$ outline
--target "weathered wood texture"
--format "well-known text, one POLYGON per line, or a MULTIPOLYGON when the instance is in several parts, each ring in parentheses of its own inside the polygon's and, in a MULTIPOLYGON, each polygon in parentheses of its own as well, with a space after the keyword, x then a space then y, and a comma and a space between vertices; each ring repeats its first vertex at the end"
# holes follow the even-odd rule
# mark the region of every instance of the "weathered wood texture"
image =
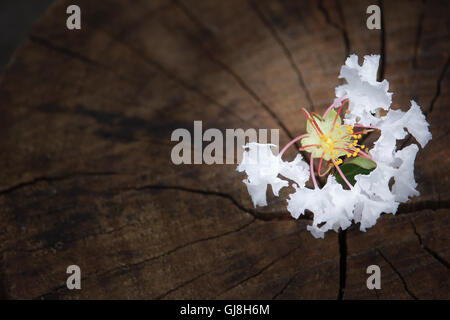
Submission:
POLYGON ((366 29, 366 9, 373 1, 252 1, 234 0, 86 1, 76 1, 82 9, 82 31, 68 31, 65 26, 67 1, 57 1, 39 21, 0 78, 1 127, 0 232, 0 267, 1 295, 5 298, 142 298, 146 299, 187 298, 315 299, 411 299, 450 298, 449 267, 449 121, 449 8, 448 1, 382 1, 383 31, 366 29), (254 209, 234 165, 172 165, 170 134, 176 128, 193 128, 193 120, 203 120, 204 128, 280 128, 280 144, 303 132, 305 124, 299 108, 303 106, 322 111, 332 101, 340 67, 349 53, 366 54, 381 53, 383 65, 380 76, 389 79, 395 106, 408 107, 412 97, 425 109, 434 139, 419 153, 415 175, 422 195, 401 206, 397 216, 383 215, 375 227, 362 234, 356 225, 340 235, 330 231, 323 240, 316 240, 307 232, 308 218, 296 221, 287 217, 284 201, 271 199, 269 207, 254 209), (65 284, 67 265, 78 264, 82 271, 82 290, 67 291, 65 284), (372 264, 381 265, 382 289, 374 292, 366 288, 366 267, 372 264))

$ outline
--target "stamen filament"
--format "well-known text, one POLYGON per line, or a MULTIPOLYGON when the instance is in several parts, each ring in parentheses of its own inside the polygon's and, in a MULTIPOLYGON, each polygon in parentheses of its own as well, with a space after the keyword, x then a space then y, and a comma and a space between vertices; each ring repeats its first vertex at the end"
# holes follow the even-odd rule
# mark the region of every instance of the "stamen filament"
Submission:
POLYGON ((329 166, 327 170, 325 172, 321 173, 321 168, 323 160, 323 158, 324 154, 323 153, 319 163, 318 172, 319 177, 323 177, 324 176, 331 170, 332 166, 329 166))
POLYGON ((311 116, 315 116, 316 117, 321 121, 325 120, 318 114, 314 112, 311 112, 311 116))
POLYGON ((364 128, 368 128, 372 129, 379 130, 379 128, 372 126, 366 126, 359 124, 355 124, 352 126, 357 127, 364 128))
MULTIPOLYGON (((343 102, 342 103, 334 119, 333 124, 331 130, 331 132, 333 132, 336 124, 337 119, 345 103, 345 101, 343 102)), ((347 99, 346 101, 348 101, 347 99)))
POLYGON ((311 154, 310 161, 310 172, 311 178, 313 182, 315 190, 316 189, 318 189, 318 185, 316 179, 315 180, 314 167, 314 159, 312 155, 311 154))
POLYGON ((321 168, 323 160, 324 154, 324 152, 323 152, 319 162, 318 171, 319 176, 321 176, 320 171, 321 173, 321 168))
POLYGON ((338 165, 337 166, 335 162, 332 158, 332 161, 335 167, 339 173, 342 179, 346 182, 347 186, 351 189, 353 188, 351 184, 348 181, 345 176, 342 172, 338 165))
POLYGON ((315 144, 310 144, 312 145, 307 145, 300 148, 299 149, 300 151, 304 151, 306 149, 304 148, 313 147, 320 147, 319 145, 315 144))
POLYGON ((308 120, 312 123, 311 124, 315 130, 318 135, 323 135, 323 133, 320 128, 317 124, 313 117, 311 117, 307 111, 303 108, 302 107, 302 111, 307 119, 308 120))
POLYGON ((281 157, 287 149, 291 146, 296 142, 302 139, 302 138, 309 137, 309 134, 304 134, 295 138, 288 143, 286 145, 281 151, 279 155, 281 159, 281 157))
POLYGON ((355 149, 354 147, 350 145, 345 145, 350 149, 345 149, 345 151, 349 152, 354 154, 356 151, 356 154, 361 154, 359 155, 365 158, 369 159, 375 162, 375 161, 371 156, 360 150, 355 149))
POLYGON ((323 118, 327 118, 326 117, 331 110, 333 108, 338 104, 345 100, 349 101, 348 100, 345 96, 343 97, 342 97, 337 100, 330 105, 325 112, 323 116, 323 118))
POLYGON ((375 160, 369 155, 362 151, 359 151, 359 153, 360 153, 362 157, 367 158, 375 162, 375 160))

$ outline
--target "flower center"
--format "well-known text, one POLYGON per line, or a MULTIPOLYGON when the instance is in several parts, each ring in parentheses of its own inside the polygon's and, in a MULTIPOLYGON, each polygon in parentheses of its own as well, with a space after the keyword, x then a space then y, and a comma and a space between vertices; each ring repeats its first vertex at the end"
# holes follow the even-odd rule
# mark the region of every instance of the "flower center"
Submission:
POLYGON ((297 141, 300 141, 301 146, 300 151, 305 151, 310 153, 310 165, 311 177, 316 189, 318 186, 314 174, 314 158, 319 159, 318 174, 321 177, 326 175, 334 166, 346 184, 351 189, 352 187, 339 167, 343 163, 343 159, 357 156, 373 160, 368 153, 369 152, 365 145, 359 145, 358 142, 362 137, 362 135, 378 129, 370 126, 364 126, 357 124, 353 125, 355 126, 343 124, 339 115, 345 103, 349 103, 349 99, 341 99, 329 106, 322 117, 314 112, 310 113, 302 107, 302 111, 307 120, 306 134, 300 135, 288 143, 280 152, 280 156, 291 146, 297 141), (328 161, 328 169, 324 172, 321 171, 323 161, 328 161), (341 103, 337 113, 334 109, 337 103, 341 103), (361 131, 354 131, 355 128, 361 131))
POLYGON ((334 148, 335 144, 335 140, 331 137, 326 135, 327 134, 322 134, 324 135, 320 136, 321 142, 321 146, 323 150, 332 152, 334 148))

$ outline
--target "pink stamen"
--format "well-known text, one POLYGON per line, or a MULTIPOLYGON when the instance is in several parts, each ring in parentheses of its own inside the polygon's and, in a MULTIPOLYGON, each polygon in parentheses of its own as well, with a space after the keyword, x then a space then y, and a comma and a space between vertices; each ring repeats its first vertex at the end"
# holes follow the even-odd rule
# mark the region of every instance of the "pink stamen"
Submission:
POLYGON ((368 128, 372 129, 379 130, 379 128, 372 126, 364 126, 359 124, 355 124, 352 126, 357 127, 364 128, 368 128))
POLYGON ((337 100, 330 105, 325 112, 323 116, 323 118, 327 118, 326 117, 331 110, 333 108, 344 100, 346 100, 346 96, 342 97, 337 100))
POLYGON ((319 163, 318 172, 319 177, 321 177, 326 174, 329 170, 324 172, 322 175, 321 170, 321 168, 323 160, 324 154, 323 152, 319 163))
MULTIPOLYGON (((331 132, 335 131, 334 130, 337 119, 345 103, 345 100, 341 105, 334 119, 332 129, 331 127, 331 132)), ((348 101, 347 99, 346 101, 348 101)))
POLYGON ((296 142, 300 140, 305 137, 309 137, 309 134, 304 134, 302 135, 301 135, 295 138, 287 144, 286 145, 281 151, 280 154, 280 158, 283 155, 286 150, 296 142))
POLYGON ((303 108, 302 107, 302 111, 307 119, 308 120, 310 121, 318 136, 323 135, 323 133, 320 128, 317 124, 313 117, 310 117, 309 113, 303 108))
POLYGON ((320 147, 319 145, 315 144, 310 144, 312 145, 307 145, 300 148, 299 147, 299 151, 303 151, 306 149, 304 148, 313 147, 320 147))
POLYGON ((349 186, 350 189, 352 189, 352 186, 346 178, 344 174, 342 172, 338 165, 336 165, 335 161, 332 159, 331 159, 335 167, 339 173, 342 179, 346 182, 347 186, 349 186))
MULTIPOLYGON (((375 161, 371 156, 360 150, 359 152, 358 150, 358 154, 363 157, 371 160, 375 162, 375 161)), ((346 146, 351 149, 350 150, 346 149, 344 150, 350 153, 352 153, 356 152, 356 148, 355 150, 354 147, 350 145, 346 145, 346 146)), ((335 148, 338 149, 340 148, 335 148)))
POLYGON ((362 157, 367 158, 375 162, 375 160, 369 155, 362 151, 359 151, 359 155, 360 153, 362 157))
POLYGON ((315 178, 314 169, 314 162, 313 164, 314 159, 312 155, 311 154, 310 161, 310 171, 312 182, 313 180, 314 188, 317 189, 318 187, 318 186, 317 182, 315 178))

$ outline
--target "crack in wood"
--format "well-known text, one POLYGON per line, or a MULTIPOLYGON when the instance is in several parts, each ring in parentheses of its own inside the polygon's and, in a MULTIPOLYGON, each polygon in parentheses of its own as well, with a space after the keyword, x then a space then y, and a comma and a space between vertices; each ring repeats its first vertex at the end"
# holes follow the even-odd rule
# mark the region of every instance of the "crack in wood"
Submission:
POLYGON ((189 9, 183 2, 184 1, 176 0, 172 0, 172 4, 176 6, 187 16, 190 21, 194 23, 196 27, 204 33, 207 37, 211 37, 213 36, 213 32, 190 10, 189 9))
POLYGON ((386 37, 385 28, 385 24, 383 8, 383 0, 378 0, 378 6, 380 7, 381 15, 381 19, 380 42, 380 65, 378 75, 378 81, 383 81, 385 74, 386 53, 385 47, 386 37))
MULTIPOLYGON (((281 290, 276 293, 271 299, 271 300, 275 300, 285 292, 286 290, 295 279, 300 273, 305 271, 305 269, 303 267, 302 270, 296 272, 292 275, 281 289, 281 290)), ((322 265, 331 262, 333 262, 337 259, 333 257, 333 258, 325 260, 319 263, 309 267, 310 271, 312 269, 314 269, 322 265)))
POLYGON ((241 87, 245 91, 272 117, 282 129, 292 141, 294 137, 282 120, 276 115, 272 108, 267 105, 257 94, 245 81, 228 66, 220 60, 216 58, 205 49, 207 55, 210 60, 214 62, 220 66, 228 73, 232 76, 241 87))
POLYGON ((36 35, 30 34, 28 38, 32 42, 48 49, 59 53, 65 56, 67 56, 86 64, 93 67, 101 69, 116 76, 117 77, 122 80, 125 80, 130 82, 134 82, 134 79, 126 77, 100 62, 92 59, 86 56, 81 53, 62 46, 57 45, 46 39, 36 35))
MULTIPOLYGON (((290 220, 290 215, 286 212, 273 212, 267 213, 245 207, 236 200, 232 195, 218 191, 204 190, 172 185, 143 185, 145 186, 127 188, 121 190, 124 191, 134 190, 138 191, 154 189, 169 190, 176 190, 200 194, 218 196, 230 200, 238 209, 251 215, 256 219, 264 221, 273 221, 290 220)), ((0 190, 0 196, 9 194, 22 188, 24 188, 43 182, 53 183, 56 182, 73 179, 79 177, 93 177, 113 175, 119 175, 122 173, 112 172, 81 172, 73 173, 61 176, 47 177, 41 177, 35 178, 29 181, 20 183, 2 190, 0 190)), ((300 220, 313 221, 310 217, 303 215, 296 220, 300 220)))
POLYGON ((418 57, 418 51, 421 39, 423 28, 423 24, 425 13, 425 8, 426 0, 422 0, 422 7, 418 18, 418 22, 415 40, 414 47, 414 51, 412 60, 412 64, 414 69, 417 69, 418 65, 417 61, 418 57))
POLYGON ((214 269, 200 274, 193 278, 184 282, 183 282, 177 286, 156 297, 155 300, 161 300, 168 296, 170 294, 192 283, 206 275, 212 272, 214 269))
MULTIPOLYGON (((121 40, 114 37, 110 34, 100 29, 96 29, 101 31, 116 41, 116 42, 121 44, 129 50, 142 61, 156 69, 166 76, 166 77, 179 85, 183 88, 196 94, 215 106, 220 108, 244 122, 249 122, 232 109, 227 106, 220 103, 199 89, 195 86, 188 83, 183 80, 152 59, 142 54, 136 49, 121 40)), ((61 46, 56 45, 47 40, 34 35, 30 35, 30 40, 47 48, 71 57, 80 61, 112 73, 122 79, 133 82, 134 80, 117 73, 101 63, 83 55, 80 53, 61 46)))
MULTIPOLYGON (((84 236, 63 241, 63 245, 71 244, 79 241, 94 237, 105 235, 109 235, 120 231, 130 226, 135 225, 135 223, 127 223, 120 226, 111 229, 107 231, 102 231, 94 233, 89 233, 84 236)), ((38 252, 44 250, 48 250, 55 249, 57 243, 54 243, 50 245, 45 245, 38 247, 30 249, 23 249, 14 247, 12 248, 7 248, 1 251, 0 254, 3 254, 8 252, 33 253, 38 252)))
MULTIPOLYGON (((268 213, 260 212, 251 208, 247 208, 240 204, 234 197, 229 194, 223 192, 217 191, 196 189, 173 185, 145 185, 143 186, 130 188, 124 190, 134 190, 138 191, 147 190, 157 189, 166 190, 176 190, 207 195, 211 195, 220 197, 225 198, 229 200, 238 208, 242 211, 248 213, 256 219, 264 221, 272 221, 289 220, 291 219, 290 215, 286 212, 272 212, 268 213)), ((312 219, 306 216, 301 216, 296 220, 301 220, 312 221, 312 219)))
POLYGON ((56 296, 58 292, 64 289, 67 290, 67 285, 65 284, 60 286, 59 286, 46 293, 45 293, 34 298, 31 299, 34 300, 44 300, 57 299, 57 296, 56 296))
POLYGON ((315 108, 310 94, 303 77, 302 73, 297 65, 291 52, 278 33, 276 29, 264 15, 264 14, 256 4, 251 0, 247 0, 248 4, 254 11, 262 23, 268 30, 282 50, 284 54, 289 62, 294 72, 296 73, 299 85, 304 93, 307 100, 310 105, 310 110, 315 112, 315 108))
MULTIPOLYGON (((147 263, 175 253, 175 252, 190 246, 203 242, 212 240, 226 236, 235 233, 239 232, 243 230, 255 222, 256 220, 254 217, 252 220, 242 225, 235 229, 222 233, 216 235, 203 238, 188 242, 182 245, 177 246, 170 250, 163 253, 159 255, 144 259, 135 263, 127 264, 123 266, 118 267, 107 270, 101 273, 97 272, 86 276, 87 277, 82 278, 82 281, 85 281, 94 277, 100 277, 104 276, 108 274, 113 274, 119 271, 125 270, 129 271, 133 268, 141 266, 147 263)), ((39 299, 46 296, 55 294, 62 289, 66 288, 66 286, 60 286, 52 290, 47 293, 41 295, 34 299, 39 299)))
MULTIPOLYGON (((434 106, 439 97, 441 93, 441 84, 444 78, 448 68, 449 64, 450 57, 447 57, 446 62, 445 62, 437 80, 436 87, 436 91, 430 103, 428 110, 424 111, 423 112, 427 118, 430 116, 434 108, 434 106)), ((414 139, 411 134, 408 133, 408 136, 400 146, 399 149, 402 149, 409 143, 414 139)))
POLYGON ((442 69, 437 81, 436 90, 435 94, 432 99, 429 108, 425 114, 427 116, 432 113, 435 103, 439 97, 441 93, 441 84, 444 78, 448 68, 450 59, 448 56, 442 69))
POLYGON ((205 93, 196 86, 189 83, 185 81, 169 70, 164 66, 160 63, 139 51, 138 49, 123 41, 114 37, 111 34, 107 33, 113 39, 127 48, 136 56, 142 60, 142 61, 156 69, 166 76, 168 78, 177 83, 182 87, 187 90, 195 93, 210 103, 226 111, 240 120, 244 122, 248 122, 237 113, 233 110, 227 106, 222 104, 213 98, 209 95, 205 93))
POLYGON ((412 291, 408 288, 407 284, 404 278, 401 274, 387 258, 381 251, 381 250, 377 248, 376 250, 385 261, 397 275, 402 283, 405 290, 408 294, 409 296, 415 300, 418 300, 417 296, 414 295, 412 291))
POLYGON ((340 32, 344 42, 345 52, 345 58, 349 57, 350 51, 350 42, 348 34, 345 23, 345 21, 341 4, 339 0, 335 1, 338 14, 342 22, 342 25, 336 23, 332 21, 328 11, 323 4, 323 0, 318 1, 318 8, 319 10, 323 15, 327 23, 338 30, 340 32))
POLYGON ((436 252, 432 250, 423 243, 421 235, 418 232, 415 225, 411 219, 411 225, 413 229, 414 233, 417 237, 421 248, 423 249, 429 254, 436 260, 443 265, 448 269, 450 269, 450 264, 436 252))
POLYGON ((346 284, 347 268, 347 230, 341 230, 338 236, 339 254, 340 258, 339 263, 339 288, 337 298, 337 300, 343 300, 344 293, 346 284))
POLYGON ((402 215, 415 212, 430 209, 428 210, 446 209, 450 209, 450 200, 440 200, 440 194, 438 194, 439 198, 438 200, 430 200, 410 201, 400 204, 398 209, 395 215, 402 215))
MULTIPOLYGON (((338 291, 337 300, 341 300, 343 299, 346 282, 347 270, 347 230, 341 230, 338 235, 339 257, 339 287, 338 291)), ((350 42, 345 24, 345 21, 343 13, 342 7, 339 0, 336 0, 336 5, 339 16, 342 22, 342 25, 336 23, 332 21, 329 14, 327 10, 323 4, 323 0, 320 0, 318 4, 318 9, 323 15, 327 23, 338 30, 339 30, 343 39, 345 48, 345 52, 346 58, 350 53, 350 42)))
POLYGON ((5 275, 3 271, 3 261, 4 257, 2 253, 0 253, 0 299, 5 300, 9 298, 8 296, 8 292, 6 283, 6 279, 5 275))
POLYGON ((281 290, 276 293, 272 298, 271 300, 275 300, 285 292, 285 291, 290 285, 299 273, 297 272, 289 279, 281 289, 281 290))
MULTIPOLYGON (((39 45, 60 53, 66 56, 68 56, 87 64, 99 68, 106 69, 105 65, 86 56, 80 53, 64 47, 56 45, 46 39, 40 37, 32 34, 28 38, 34 43, 39 44, 39 45)), ((110 71, 112 70, 107 69, 110 71)))
POLYGON ((269 269, 269 268, 290 255, 302 246, 303 245, 300 245, 288 251, 287 253, 280 256, 273 260, 269 263, 264 266, 257 272, 247 277, 235 284, 229 287, 217 295, 216 298, 217 298, 222 295, 241 285, 249 280, 254 278, 262 274, 265 270, 269 269))
MULTIPOLYGON (((222 61, 214 56, 209 50, 204 47, 199 39, 195 35, 190 35, 190 40, 194 41, 202 50, 209 60, 215 63, 231 76, 239 85, 242 89, 248 93, 257 103, 260 106, 269 114, 282 129, 292 141, 294 137, 289 130, 275 113, 258 95, 244 80, 244 79, 237 74, 234 70, 222 61)), ((197 22, 192 20, 191 15, 187 15, 182 9, 182 11, 186 16, 195 26, 197 22)), ((298 148, 300 146, 296 144, 298 148)))
POLYGON ((61 176, 48 177, 44 176, 32 179, 32 180, 19 183, 1 190, 0 191, 0 195, 6 195, 23 188, 37 184, 41 182, 46 182, 51 183, 75 178, 80 177, 90 177, 103 176, 116 175, 121 174, 113 171, 112 171, 107 171, 103 172, 76 172, 61 176))

